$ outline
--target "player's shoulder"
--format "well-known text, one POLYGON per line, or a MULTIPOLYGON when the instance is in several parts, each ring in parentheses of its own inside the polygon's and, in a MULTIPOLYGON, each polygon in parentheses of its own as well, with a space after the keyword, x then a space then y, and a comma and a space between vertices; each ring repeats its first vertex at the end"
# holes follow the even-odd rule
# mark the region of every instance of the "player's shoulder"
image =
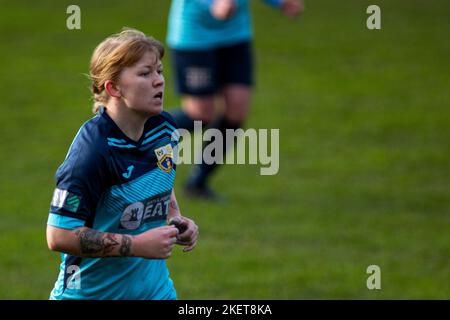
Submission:
POLYGON ((160 121, 163 122, 165 121, 166 122, 171 125, 174 129, 174 130, 178 128, 177 124, 175 120, 170 113, 166 112, 167 111, 162 111, 159 115, 160 121))
POLYGON ((162 111, 162 112, 149 118, 146 123, 145 126, 145 130, 148 136, 149 133, 153 134, 158 132, 159 131, 164 131, 168 133, 176 131, 178 128, 178 126, 175 120, 170 113, 166 112, 167 111, 162 111))
POLYGON ((146 144, 157 139, 162 139, 166 136, 170 138, 173 141, 179 141, 179 136, 178 127, 176 122, 172 116, 167 112, 163 111, 157 115, 150 117, 146 123, 145 128, 145 138, 143 143, 146 144))
POLYGON ((108 148, 105 137, 108 131, 107 125, 100 115, 96 115, 81 126, 73 140, 70 146, 63 164, 60 169, 75 169, 83 171, 88 171, 97 170, 94 168, 101 169, 104 165, 108 156, 108 148))
POLYGON ((105 120, 100 114, 98 114, 92 118, 84 123, 80 128, 78 132, 73 141, 71 148, 76 147, 78 151, 92 155, 102 155, 107 153, 107 136, 110 129, 107 122, 105 120))

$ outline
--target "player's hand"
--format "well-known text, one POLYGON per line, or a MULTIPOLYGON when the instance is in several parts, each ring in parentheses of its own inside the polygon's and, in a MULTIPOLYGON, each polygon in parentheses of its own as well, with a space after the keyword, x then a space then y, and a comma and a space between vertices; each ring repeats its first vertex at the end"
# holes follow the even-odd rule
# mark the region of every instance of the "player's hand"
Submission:
POLYGON ((174 226, 164 226, 149 230, 134 237, 133 246, 133 254, 136 256, 145 258, 150 259, 166 259, 170 257, 174 246, 177 241, 178 229, 174 226))
POLYGON ((281 5, 281 9, 283 13, 287 16, 291 18, 295 18, 301 13, 304 11, 304 4, 302 0, 284 0, 281 5))
POLYGON ((236 9, 236 4, 234 0, 214 0, 213 3, 210 8, 211 13, 216 19, 221 20, 225 20, 229 18, 235 13, 236 9))
POLYGON ((183 252, 187 252, 193 250, 196 245, 199 232, 198 227, 193 220, 186 217, 179 216, 181 230, 185 230, 178 234, 176 244, 181 245, 186 247, 183 248, 183 252))

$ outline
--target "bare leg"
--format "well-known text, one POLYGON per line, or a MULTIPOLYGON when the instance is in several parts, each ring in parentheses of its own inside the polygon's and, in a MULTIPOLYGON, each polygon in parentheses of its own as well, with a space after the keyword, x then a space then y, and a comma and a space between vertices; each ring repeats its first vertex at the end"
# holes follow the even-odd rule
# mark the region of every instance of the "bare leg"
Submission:
POLYGON ((182 102, 183 108, 171 111, 170 112, 173 117, 177 123, 178 127, 189 131, 193 131, 194 127, 194 121, 198 120, 203 122, 203 126, 209 124, 213 119, 215 113, 214 102, 214 96, 209 96, 202 97, 186 96, 182 96, 182 102))
POLYGON ((214 96, 207 95, 209 96, 194 97, 196 96, 182 96, 182 105, 184 110, 191 118, 195 120, 199 120, 207 124, 213 120, 215 112, 214 105, 214 96))
MULTIPOLYGON (((226 135, 226 129, 238 129, 245 120, 249 112, 250 108, 251 89, 249 86, 239 85, 228 85, 221 91, 221 95, 225 103, 225 113, 212 123, 209 127, 217 129, 222 132, 224 138, 226 135)), ((195 167, 188 181, 188 188, 194 193, 206 198, 218 198, 207 186, 207 180, 212 173, 218 166, 217 164, 209 164, 203 163, 195 167)), ((223 158, 227 149, 226 144, 222 150, 216 150, 221 153, 216 155, 217 158, 223 158)))
POLYGON ((223 90, 223 96, 225 100, 225 113, 224 115, 227 120, 233 123, 243 123, 246 119, 250 110, 251 96, 251 87, 244 85, 227 85, 223 90))

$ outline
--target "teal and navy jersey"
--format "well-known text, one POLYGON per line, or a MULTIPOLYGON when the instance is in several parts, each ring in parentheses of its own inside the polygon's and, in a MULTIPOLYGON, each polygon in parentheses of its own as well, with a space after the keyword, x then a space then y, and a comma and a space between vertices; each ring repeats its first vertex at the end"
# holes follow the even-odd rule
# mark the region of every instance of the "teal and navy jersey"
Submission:
MULTIPOLYGON (((171 48, 179 50, 206 50, 236 44, 241 42, 250 41, 252 37, 252 30, 250 13, 249 8, 249 0, 235 0, 236 6, 236 10, 233 16, 225 20, 219 20, 212 16, 210 9, 213 0, 172 0, 169 16, 168 26, 167 43, 171 48)), ((272 6, 277 7, 281 5, 282 0, 265 0, 263 1, 272 6)))
MULTIPOLYGON (((175 176, 175 165, 173 161, 173 153, 179 137, 173 118, 165 112, 150 118, 145 124, 144 133, 138 142, 134 141, 126 136, 108 115, 106 109, 102 109, 99 113, 81 127, 68 151, 66 158, 56 173, 56 187, 51 204, 48 225, 71 230, 83 226, 104 232, 135 235, 156 227, 165 225, 175 176)), ((49 299, 176 299, 176 293, 166 265, 165 260, 134 257, 86 258, 63 254, 57 281, 49 299)))

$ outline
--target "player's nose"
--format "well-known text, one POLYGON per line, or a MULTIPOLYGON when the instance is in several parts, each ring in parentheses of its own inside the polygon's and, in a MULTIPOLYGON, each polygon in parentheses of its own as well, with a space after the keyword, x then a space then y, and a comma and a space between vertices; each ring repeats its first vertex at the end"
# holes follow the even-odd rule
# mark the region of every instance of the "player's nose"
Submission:
POLYGON ((163 75, 157 75, 153 82, 153 86, 156 87, 158 87, 164 85, 164 79, 163 75))

